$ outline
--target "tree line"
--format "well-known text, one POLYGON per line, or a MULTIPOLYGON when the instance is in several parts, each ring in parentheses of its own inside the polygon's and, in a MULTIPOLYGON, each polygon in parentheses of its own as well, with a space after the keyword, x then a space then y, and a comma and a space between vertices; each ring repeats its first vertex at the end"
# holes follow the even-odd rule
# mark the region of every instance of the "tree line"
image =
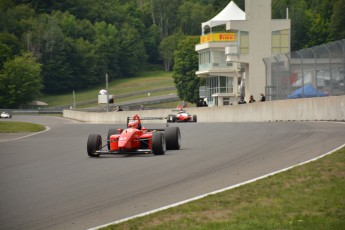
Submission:
MULTIPOLYGON (((108 73, 110 81, 120 77, 129 77, 140 71, 157 68, 163 68, 167 71, 175 70, 174 77, 180 97, 188 101, 194 100, 195 96, 187 96, 200 84, 194 73, 197 67, 197 55, 193 47, 198 41, 195 36, 201 36, 201 23, 207 21, 217 14, 228 4, 230 0, 72 0, 0 0, 0 105, 4 108, 15 108, 37 98, 41 93, 50 94, 57 94, 84 89, 104 83, 104 76, 108 73), (184 87, 178 85, 185 80, 182 75, 191 81, 188 93, 184 87), (190 63, 183 58, 190 58, 196 62, 190 63), (188 49, 188 54, 182 49, 188 49), (178 54, 185 54, 181 58, 178 54)), ((292 51, 340 39, 345 37, 345 0, 272 0, 272 18, 285 18, 286 7, 290 9, 290 16, 292 23, 292 51)), ((244 10, 244 0, 235 0, 236 4, 244 10)))

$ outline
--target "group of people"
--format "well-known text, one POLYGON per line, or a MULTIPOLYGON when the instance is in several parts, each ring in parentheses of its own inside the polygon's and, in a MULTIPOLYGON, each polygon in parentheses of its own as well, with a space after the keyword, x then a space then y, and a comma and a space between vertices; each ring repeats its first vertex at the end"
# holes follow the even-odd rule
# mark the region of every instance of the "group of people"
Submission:
MULTIPOLYGON (((238 100, 238 104, 246 104, 247 102, 245 101, 243 96, 241 96, 239 102, 238 100)), ((265 101, 265 97, 263 93, 261 93, 260 96, 260 100, 258 101, 263 102, 265 101)), ((255 100, 252 94, 249 99, 249 103, 253 103, 257 101, 255 100)))
POLYGON ((206 99, 200 98, 196 104, 197 107, 204 107, 208 106, 207 102, 204 100, 206 99))
POLYGON ((187 102, 183 100, 177 107, 178 109, 182 109, 187 107, 187 102))

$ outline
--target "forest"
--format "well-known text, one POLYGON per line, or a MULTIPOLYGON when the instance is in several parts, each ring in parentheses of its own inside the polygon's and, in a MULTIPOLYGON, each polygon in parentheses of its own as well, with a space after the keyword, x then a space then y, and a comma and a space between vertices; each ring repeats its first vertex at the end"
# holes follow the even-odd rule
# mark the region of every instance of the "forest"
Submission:
MULTIPOLYGON (((201 36, 201 23, 207 21, 217 14, 228 4, 230 0, 72 0, 0 0, 0 101, 1 107, 14 108, 24 103, 35 99, 41 93, 52 95, 84 89, 103 83, 105 74, 109 75, 109 80, 132 76, 136 73, 145 70, 163 69, 167 71, 174 70, 174 55, 177 51, 179 42, 188 36, 201 36)), ((291 18, 291 49, 295 50, 318 45, 345 38, 345 0, 272 0, 272 19, 286 18, 286 8, 289 8, 289 18, 291 18)), ((245 0, 233 0, 241 9, 245 10, 245 0)))

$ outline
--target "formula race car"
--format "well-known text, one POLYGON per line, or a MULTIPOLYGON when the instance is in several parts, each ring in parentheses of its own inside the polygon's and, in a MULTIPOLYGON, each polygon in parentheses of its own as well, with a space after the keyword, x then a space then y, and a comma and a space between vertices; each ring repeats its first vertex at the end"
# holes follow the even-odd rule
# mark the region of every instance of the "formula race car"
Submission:
POLYGON ((186 110, 180 109, 176 109, 171 111, 177 111, 177 114, 175 115, 171 115, 173 114, 168 115, 168 122, 197 122, 197 117, 196 115, 192 115, 186 112, 186 110))
POLYGON ((0 116, 0 118, 12 118, 12 115, 10 113, 6 112, 2 112, 0 116))
POLYGON ((164 129, 147 129, 141 125, 141 120, 147 120, 166 119, 166 117, 146 117, 140 118, 137 114, 133 117, 127 117, 126 129, 109 129, 106 141, 102 139, 100 134, 90 134, 87 143, 87 152, 90 157, 98 157, 105 154, 118 154, 125 153, 123 154, 138 153, 152 153, 155 155, 164 155, 166 150, 176 150, 180 149, 181 143, 181 136, 179 127, 168 127, 168 123, 164 129))

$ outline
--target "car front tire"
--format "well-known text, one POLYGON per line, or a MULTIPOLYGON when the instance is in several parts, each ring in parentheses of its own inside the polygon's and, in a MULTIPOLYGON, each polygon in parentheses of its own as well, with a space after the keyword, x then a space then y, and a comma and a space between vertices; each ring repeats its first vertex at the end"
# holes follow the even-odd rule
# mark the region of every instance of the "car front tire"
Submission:
POLYGON ((193 121, 196 122, 197 122, 197 115, 193 115, 193 121))
POLYGON ((102 147, 102 140, 101 135, 97 134, 90 134, 88 138, 87 145, 87 150, 88 156, 93 157, 99 157, 100 155, 100 153, 96 153, 96 151, 101 149, 102 147))
POLYGON ((164 154, 166 150, 166 146, 164 134, 161 132, 154 132, 152 136, 152 151, 154 154, 155 155, 164 155, 164 154))

